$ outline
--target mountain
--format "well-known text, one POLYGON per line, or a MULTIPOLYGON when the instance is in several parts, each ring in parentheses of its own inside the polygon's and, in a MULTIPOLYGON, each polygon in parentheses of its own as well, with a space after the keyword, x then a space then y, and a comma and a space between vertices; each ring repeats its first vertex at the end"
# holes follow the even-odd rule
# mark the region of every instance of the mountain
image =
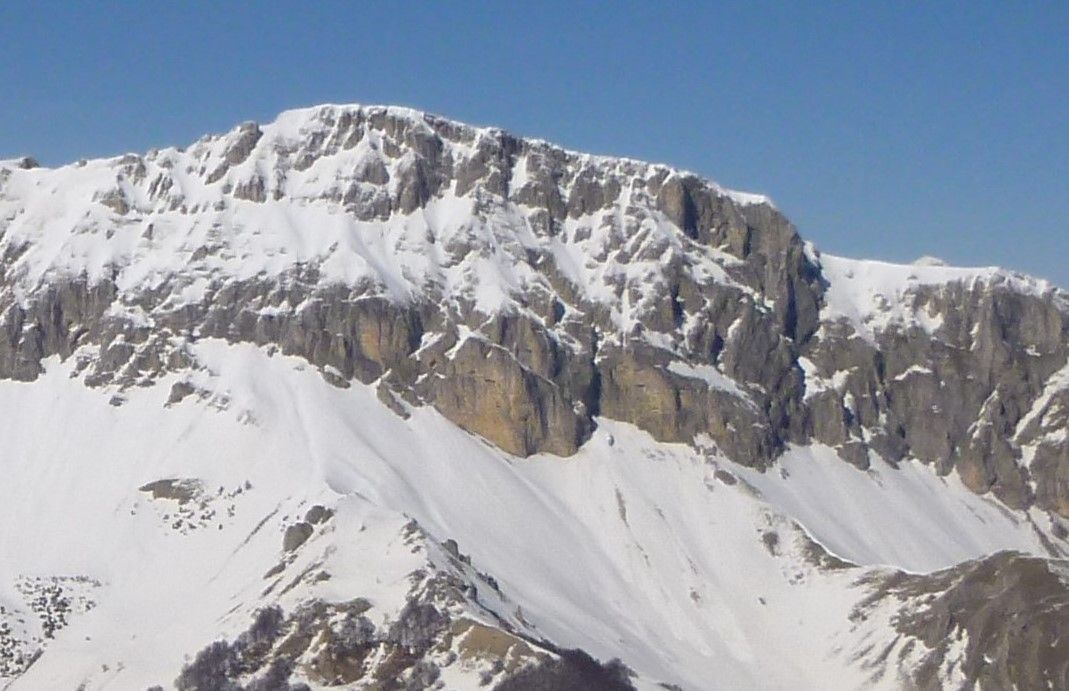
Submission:
POLYGON ((962 270, 931 259, 905 266, 822 255, 765 197, 731 191, 668 166, 584 154, 402 108, 319 105, 178 147, 44 170, 29 159, 0 162, 0 614, 0 677, 13 689, 274 689, 325 688, 426 689, 1065 688, 1069 674, 1069 295, 1046 282, 993 268, 962 270))

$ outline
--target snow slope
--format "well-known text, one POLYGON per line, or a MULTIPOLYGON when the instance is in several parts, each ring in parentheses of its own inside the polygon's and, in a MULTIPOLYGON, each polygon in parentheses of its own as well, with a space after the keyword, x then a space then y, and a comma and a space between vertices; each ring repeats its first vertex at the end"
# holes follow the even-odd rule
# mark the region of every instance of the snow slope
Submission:
MULTIPOLYGON (((122 405, 113 405, 110 391, 87 388, 58 362, 36 384, 0 383, 0 433, 6 441, 0 499, 8 519, 0 530, 0 584, 25 576, 84 576, 100 583, 92 595, 98 605, 63 630, 14 688, 137 688, 171 682, 187 656, 216 636, 237 633, 255 607, 275 600, 262 594, 262 574, 279 559, 282 529, 307 506, 317 502, 337 509, 339 529, 310 543, 335 577, 300 594, 340 600, 359 594, 371 600, 380 616, 403 606, 406 575, 419 560, 397 546, 396 533, 410 516, 439 540, 454 538, 479 570, 491 573, 534 631, 547 639, 603 657, 619 656, 639 674, 644 687, 662 681, 693 689, 788 688, 857 688, 866 673, 844 656, 829 655, 828 640, 849 641, 846 625, 856 574, 821 571, 799 556, 794 519, 841 557, 863 564, 896 564, 920 570, 1004 548, 1040 553, 1033 530, 958 486, 946 487, 924 467, 866 476, 819 448, 794 450, 783 466, 790 480, 755 473, 681 445, 661 445, 628 425, 603 421, 595 437, 573 458, 514 459, 458 429, 429 408, 412 409, 406 421, 381 405, 370 387, 334 388, 304 362, 251 347, 204 340, 194 346, 207 368, 197 382, 212 394, 165 408, 165 386, 129 390, 122 405), (199 528, 172 528, 173 513, 137 489, 157 479, 196 478, 217 494, 210 505, 218 511, 199 528)), ((478 679, 459 675, 456 688, 478 688, 478 679)), ((0 595, 10 607, 18 597, 7 590, 0 595)))

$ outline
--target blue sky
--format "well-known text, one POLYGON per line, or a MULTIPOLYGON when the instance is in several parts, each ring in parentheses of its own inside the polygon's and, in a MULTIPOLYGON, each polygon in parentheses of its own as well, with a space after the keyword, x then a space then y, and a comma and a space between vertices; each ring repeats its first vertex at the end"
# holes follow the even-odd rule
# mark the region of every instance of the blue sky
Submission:
POLYGON ((576 149, 665 162, 699 172, 729 187, 767 193, 817 245, 828 252, 903 261, 930 253, 959 264, 1002 264, 1069 284, 1069 3, 804 3, 581 2, 493 3, 313 2, 62 2, 6 0, 0 5, 0 158, 30 154, 49 164, 187 142, 247 119, 269 120, 280 110, 323 102, 398 103, 554 141, 576 149))

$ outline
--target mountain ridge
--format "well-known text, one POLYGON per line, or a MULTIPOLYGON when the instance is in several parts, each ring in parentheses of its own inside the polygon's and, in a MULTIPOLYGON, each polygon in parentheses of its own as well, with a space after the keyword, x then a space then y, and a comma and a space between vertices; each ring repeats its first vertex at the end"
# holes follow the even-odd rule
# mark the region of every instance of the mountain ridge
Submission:
MULTIPOLYGON (((389 372, 400 391, 431 401, 463 426, 520 455, 545 448, 568 456, 589 432, 594 411, 638 424, 668 442, 707 435, 760 465, 772 460, 786 441, 825 440, 863 467, 870 449, 894 459, 919 451, 927 461, 945 465, 966 439, 911 441, 892 428, 805 419, 804 371, 800 359, 816 334, 839 328, 838 339, 859 334, 874 347, 865 366, 881 389, 879 333, 939 329, 948 292, 960 291, 986 310, 984 291, 1038 300, 1050 311, 1039 319, 1063 322, 1039 349, 1031 380, 1044 380, 1059 368, 1048 362, 1066 358, 1062 342, 1069 301, 1053 284, 1000 270, 904 266, 821 257, 765 199, 736 193, 665 166, 576 154, 489 128, 473 128, 409 109, 325 106, 286 112, 265 128, 246 122, 224 135, 201 138, 185 151, 170 149, 44 172, 8 172, 2 191, 18 185, 4 227, 5 256, 23 294, 52 274, 116 289, 111 308, 121 311, 123 298, 170 291, 158 308, 169 314, 210 298, 221 284, 240 291, 279 277, 312 291, 287 303, 293 315, 316 290, 339 288, 386 301, 374 309, 391 320, 356 338, 356 367, 364 378, 389 372), (517 343, 508 344, 498 374, 539 400, 536 411, 517 401, 499 401, 512 415, 464 410, 455 391, 417 390, 407 361, 434 345, 414 341, 434 334, 440 320, 445 341, 460 340, 465 367, 487 347, 468 342, 485 318, 502 317, 489 343, 520 338, 536 360, 517 356, 517 343), (670 410, 666 418, 631 409, 625 388, 662 389, 648 404, 657 409, 666 396, 716 400, 741 415, 750 403, 727 398, 740 384, 764 389, 757 423, 773 431, 739 440, 723 416, 693 420, 670 410), (619 355, 624 382, 600 376, 597 349, 619 355), (732 352, 731 332, 742 324, 764 358, 732 352), (77 199, 55 203, 56 187, 43 196, 25 185, 44 183, 51 175, 77 199), (659 368, 681 358, 668 381, 631 357, 632 345, 659 368), (719 304, 735 296, 749 304, 742 312, 719 304), (422 302, 448 305, 447 310, 403 309, 422 302), (716 376, 685 377, 695 364, 716 376), (679 379, 705 381, 705 393, 679 379), (29 197, 29 220, 17 200, 29 197)), ((1018 507, 1032 501, 1020 468, 1009 468, 1005 452, 991 456, 984 441, 969 470, 978 489, 998 488, 1018 507)), ((1056 478, 1047 482, 1048 503, 1069 514, 1069 488, 1056 478)), ((253 332, 287 315, 276 301, 251 317, 253 332)), ((351 377, 352 356, 313 355, 325 365, 351 377)), ((985 383, 963 416, 977 416, 993 385, 985 383)), ((1024 396, 1035 401, 1043 386, 1026 380, 1024 396)), ((973 347, 970 334, 959 334, 957 347, 973 347)), ((470 369, 445 378, 470 382, 470 369)), ((812 377, 814 386, 843 368, 812 377)), ((1019 353, 999 353, 1000 359, 1029 357, 1019 353)))
POLYGON ((855 261, 821 254, 764 198, 734 192, 667 166, 585 155, 408 110, 328 106, 286 112, 271 126, 248 123, 191 145, 49 169, 0 164, 0 407, 12 488, 0 494, 12 517, 0 547, 17 558, 0 573, 0 670, 18 688, 174 685, 188 689, 355 685, 368 688, 523 688, 592 674, 609 688, 711 688, 956 686, 984 675, 977 656, 998 660, 992 677, 1028 687, 1066 674, 1061 656, 1021 671, 1011 659, 1041 650, 1042 639, 1015 640, 996 624, 1027 615, 1056 633, 1059 621, 1006 596, 975 620, 960 618, 989 579, 1040 578, 1057 604, 1069 529, 1069 301, 1056 286, 1008 271, 855 261), (930 635, 945 620, 920 616, 932 595, 953 610, 958 648, 930 635), (155 618, 150 602, 187 597, 189 609, 155 618), (976 631, 994 643, 988 649, 961 642, 976 631))
MULTIPOLYGON (((167 150, 185 151, 202 143, 221 140, 240 133, 243 127, 270 127, 281 121, 312 119, 323 111, 376 111, 400 116, 413 121, 426 121, 448 123, 477 133, 502 135, 534 145, 553 149, 570 156, 584 157, 596 161, 617 161, 672 170, 674 173, 700 179, 703 183, 744 204, 764 204, 777 209, 774 199, 767 195, 722 186, 707 175, 673 165, 667 162, 657 162, 626 155, 598 154, 559 145, 548 139, 522 135, 505 128, 489 125, 475 125, 449 118, 441 114, 415 107, 383 104, 344 103, 338 102, 303 106, 282 111, 274 120, 265 123, 254 120, 247 120, 224 132, 203 135, 187 146, 167 146, 148 149, 148 155, 167 150)), ((1039 284, 1048 284, 1064 295, 1069 290, 1045 278, 993 264, 968 266, 948 263, 939 257, 923 256, 911 262, 896 262, 875 257, 855 258, 856 261, 876 262, 899 266, 938 266, 1000 273, 1009 276, 1024 277, 1039 284)), ((0 160, 0 167, 47 170, 51 171, 92 162, 115 162, 131 156, 143 158, 146 152, 128 151, 123 153, 99 156, 53 165, 42 165, 31 154, 0 160)), ((831 255, 846 259, 846 255, 831 255)))

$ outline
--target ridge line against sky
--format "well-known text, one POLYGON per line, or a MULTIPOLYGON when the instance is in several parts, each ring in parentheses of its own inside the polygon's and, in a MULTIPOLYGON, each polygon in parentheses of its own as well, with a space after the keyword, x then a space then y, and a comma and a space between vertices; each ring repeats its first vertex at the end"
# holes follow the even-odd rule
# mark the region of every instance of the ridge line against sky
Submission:
POLYGON ((0 112, 0 159, 31 154, 47 165, 189 143, 205 134, 224 132, 243 120, 271 121, 280 111, 327 102, 404 105, 476 125, 493 126, 584 152, 632 157, 693 171, 730 188, 768 194, 818 248, 836 254, 903 262, 931 254, 958 265, 1001 265, 1069 285, 1069 33, 1069 4, 928 3, 923 6, 827 6, 805 3, 618 3, 608 6, 543 3, 360 4, 329 1, 301 8, 284 3, 93 3, 11 0, 0 4, 0 87, 8 106, 0 112))

